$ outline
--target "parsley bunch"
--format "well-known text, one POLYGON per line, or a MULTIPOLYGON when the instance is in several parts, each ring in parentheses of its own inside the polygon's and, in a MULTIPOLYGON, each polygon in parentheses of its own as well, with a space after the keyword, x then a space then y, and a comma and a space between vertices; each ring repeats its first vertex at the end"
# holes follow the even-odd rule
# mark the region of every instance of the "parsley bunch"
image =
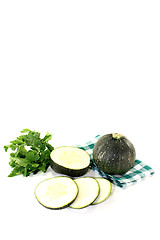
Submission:
POLYGON ((20 132, 23 134, 16 138, 16 140, 10 141, 11 144, 7 145, 4 146, 6 153, 9 148, 13 151, 10 155, 10 160, 9 164, 13 169, 11 173, 7 176, 11 177, 22 174, 22 175, 26 177, 30 175, 31 173, 35 174, 40 171, 46 172, 46 171, 50 164, 50 153, 55 148, 51 146, 48 142, 52 137, 52 135, 47 132, 44 138, 40 139, 40 133, 35 131, 32 131, 28 129, 24 129, 20 132))

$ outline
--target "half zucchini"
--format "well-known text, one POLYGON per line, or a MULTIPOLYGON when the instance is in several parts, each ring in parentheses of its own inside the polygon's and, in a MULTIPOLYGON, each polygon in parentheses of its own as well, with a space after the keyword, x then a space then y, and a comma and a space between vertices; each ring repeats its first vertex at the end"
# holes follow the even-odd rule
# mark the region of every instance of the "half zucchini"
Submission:
POLYGON ((50 158, 51 156, 50 165, 51 167, 55 172, 63 174, 74 177, 82 176, 83 175, 89 170, 90 160, 90 156, 86 151, 76 147, 68 146, 64 146, 56 148, 51 152, 50 158))
POLYGON ((78 192, 78 188, 76 183, 71 178, 62 176, 58 176, 60 177, 56 177, 45 180, 39 183, 35 189, 35 195, 40 204, 41 204, 45 207, 51 209, 62 209, 67 207, 76 199, 78 192))
POLYGON ((107 199, 111 192, 112 187, 111 182, 104 178, 98 177, 95 179, 98 181, 100 188, 100 192, 98 196, 94 202, 92 204, 94 205, 102 202, 107 199))
POLYGON ((93 202, 94 202, 97 197, 98 197, 100 189, 98 181, 94 178, 90 177, 81 177, 83 178, 74 179, 74 180, 78 186, 79 190, 77 197, 74 202, 70 205, 71 208, 80 209, 85 207, 89 205, 93 202))

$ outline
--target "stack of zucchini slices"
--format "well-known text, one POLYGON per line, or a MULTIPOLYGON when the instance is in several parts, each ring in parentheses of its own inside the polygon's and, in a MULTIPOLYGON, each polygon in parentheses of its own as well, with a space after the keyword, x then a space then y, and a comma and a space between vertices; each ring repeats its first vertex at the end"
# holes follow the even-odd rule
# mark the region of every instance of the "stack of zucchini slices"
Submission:
POLYGON ((54 177, 43 181, 39 183, 35 189, 35 195, 38 201, 45 207, 51 209, 62 209, 68 207, 70 207, 76 209, 80 209, 86 207, 90 205, 94 205, 102 202, 106 199, 107 199, 111 192, 111 184, 107 179, 99 177, 100 178, 86 177, 80 177, 73 180, 73 179, 67 176, 57 176, 59 177, 54 177))
POLYGON ((86 173, 89 169, 90 162, 90 158, 89 154, 85 151, 81 149, 74 147, 70 147, 60 147, 54 150, 51 154, 51 166, 53 170, 59 173, 64 174, 69 176, 60 176, 47 179, 39 183, 35 189, 35 195, 39 203, 45 207, 51 209, 62 209, 68 207, 76 209, 80 209, 88 206, 98 204, 102 202, 107 199, 111 192, 111 183, 107 179, 100 177, 95 178, 93 177, 79 177, 86 173), (76 177, 74 179, 71 177, 76 177))

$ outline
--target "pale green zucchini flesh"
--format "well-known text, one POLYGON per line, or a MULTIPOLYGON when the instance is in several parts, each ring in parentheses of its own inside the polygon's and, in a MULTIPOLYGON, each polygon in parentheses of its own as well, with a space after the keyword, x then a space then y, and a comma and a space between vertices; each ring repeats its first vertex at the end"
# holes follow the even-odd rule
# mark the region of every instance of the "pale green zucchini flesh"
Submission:
POLYGON ((96 179, 98 182, 100 187, 100 191, 98 196, 94 202, 92 204, 94 205, 102 202, 108 198, 111 192, 112 187, 111 182, 104 178, 98 177, 96 179))
POLYGON ((51 209, 61 209, 67 207, 76 199, 78 192, 78 188, 76 183, 71 178, 63 176, 58 176, 60 177, 54 177, 43 181, 39 183, 35 189, 35 195, 40 204, 41 204, 45 207, 51 209))
POLYGON ((50 158, 51 156, 50 165, 51 167, 55 172, 63 174, 74 177, 82 176, 83 175, 89 170, 90 162, 90 156, 86 151, 76 147, 70 146, 64 146, 56 148, 51 152, 50 158))
POLYGON ((98 181, 94 178, 90 177, 83 177, 75 179, 74 180, 78 187, 79 191, 77 197, 74 202, 70 205, 70 207, 76 209, 80 209, 85 207, 89 205, 93 202, 94 202, 97 197, 98 197, 100 189, 98 181))

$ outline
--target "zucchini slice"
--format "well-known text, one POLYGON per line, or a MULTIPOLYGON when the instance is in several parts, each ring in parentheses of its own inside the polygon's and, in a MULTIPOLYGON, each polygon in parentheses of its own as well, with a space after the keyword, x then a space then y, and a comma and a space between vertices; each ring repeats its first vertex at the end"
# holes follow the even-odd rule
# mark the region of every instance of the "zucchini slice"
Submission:
POLYGON ((56 148, 51 152, 50 158, 51 156, 50 165, 51 167, 55 172, 63 174, 74 177, 82 176, 83 175, 89 170, 90 160, 90 156, 86 151, 76 147, 68 146, 64 146, 56 148))
POLYGON ((60 177, 56 177, 45 180, 39 183, 35 189, 35 195, 40 204, 41 204, 45 207, 51 209, 61 209, 67 207, 76 199, 78 192, 78 188, 76 183, 71 178, 63 176, 58 176, 60 177))
POLYGON ((93 205, 98 204, 102 202, 107 199, 111 192, 112 187, 111 182, 104 178, 98 177, 95 179, 98 181, 100 188, 100 192, 98 196, 94 202, 92 203, 93 205))
POLYGON ((74 180, 78 186, 79 190, 78 196, 77 197, 74 202, 70 205, 71 208, 80 209, 85 207, 91 204, 97 197, 99 193, 100 189, 98 182, 95 178, 89 177, 83 177, 74 180))

